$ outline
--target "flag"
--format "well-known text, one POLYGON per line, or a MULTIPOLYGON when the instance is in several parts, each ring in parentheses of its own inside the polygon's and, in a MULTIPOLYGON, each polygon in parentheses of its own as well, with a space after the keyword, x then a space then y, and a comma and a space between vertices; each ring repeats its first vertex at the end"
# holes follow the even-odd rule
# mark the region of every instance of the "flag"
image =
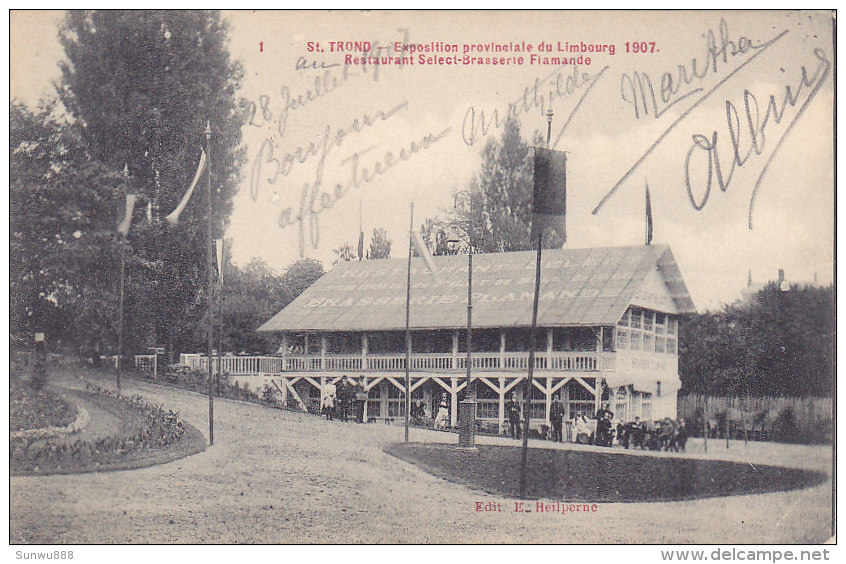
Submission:
POLYGON ((219 238, 214 240, 215 244, 216 257, 217 263, 218 281, 221 285, 223 281, 222 263, 223 261, 223 246, 224 240, 219 238))
POLYGON ((364 233, 361 229, 360 232, 357 249, 358 259, 360 261, 364 258, 364 233))
POLYGON ((532 227, 531 235, 533 240, 544 232, 553 229, 566 241, 566 154, 561 151, 534 147, 534 185, 532 227))
POLYGON ((433 258, 429 250, 428 246, 423 239, 419 231, 412 231, 412 238, 413 246, 418 255, 421 256, 429 269, 433 274, 437 273, 433 258))
POLYGON ((201 176, 205 170, 207 158, 203 149, 201 151, 200 161, 193 180, 189 188, 184 195, 176 209, 166 217, 166 220, 173 225, 177 225, 180 215, 186 206, 201 176))
POLYGON ((125 237, 127 236, 130 228, 132 216, 137 197, 135 194, 126 194, 125 214, 123 220, 117 225, 117 231, 125 237))
POLYGON ((653 235, 653 221, 652 216, 651 201, 648 187, 647 183, 645 193, 645 207, 646 229, 646 246, 650 245, 653 235))

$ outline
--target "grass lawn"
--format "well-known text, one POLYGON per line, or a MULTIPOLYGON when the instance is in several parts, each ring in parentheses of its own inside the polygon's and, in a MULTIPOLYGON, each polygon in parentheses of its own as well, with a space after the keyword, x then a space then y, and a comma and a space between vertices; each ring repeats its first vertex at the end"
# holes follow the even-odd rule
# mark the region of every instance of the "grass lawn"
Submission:
POLYGON ((13 377, 10 380, 10 410, 9 419, 11 432, 52 427, 65 427, 74 421, 77 415, 76 409, 65 401, 50 389, 44 388, 38 391, 32 389, 29 385, 13 377))
MULTIPOLYGON (((633 456, 628 454, 531 448, 528 452, 527 477, 527 497, 573 501, 606 502, 678 501, 732 495, 754 494, 790 490, 821 484, 827 479, 825 474, 808 470, 735 462, 678 457, 633 456)), ((447 480, 500 496, 516 498, 519 494, 519 475, 521 451, 519 447, 481 445, 474 449, 463 449, 454 445, 423 443, 399 443, 386 446, 386 452, 447 480)))

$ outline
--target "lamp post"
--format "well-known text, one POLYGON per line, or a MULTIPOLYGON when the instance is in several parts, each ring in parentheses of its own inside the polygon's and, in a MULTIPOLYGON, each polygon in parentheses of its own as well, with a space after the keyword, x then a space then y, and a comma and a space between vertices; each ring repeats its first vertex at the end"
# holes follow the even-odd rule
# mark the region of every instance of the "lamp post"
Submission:
MULTIPOLYGON (((466 368, 465 399, 461 402, 459 416, 460 420, 459 435, 459 445, 465 447, 474 447, 476 408, 475 388, 471 385, 472 363, 472 265, 473 249, 468 230, 468 271, 466 349, 466 368)), ((457 250, 461 241, 456 236, 447 241, 450 250, 457 250)))

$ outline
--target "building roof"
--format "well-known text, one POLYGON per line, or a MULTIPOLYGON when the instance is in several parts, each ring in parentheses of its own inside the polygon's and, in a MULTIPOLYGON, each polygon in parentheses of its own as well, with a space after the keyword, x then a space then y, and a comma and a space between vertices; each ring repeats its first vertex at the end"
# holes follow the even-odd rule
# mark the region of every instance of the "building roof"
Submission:
MULTIPOLYGON (((543 250, 538 316, 538 326, 613 325, 632 303, 670 313, 690 313, 696 311, 669 246, 641 246, 543 250)), ((357 261, 339 263, 261 327, 258 331, 371 331, 404 329, 406 324, 406 294, 407 258, 357 261)), ((536 262, 536 251, 473 255, 473 327, 485 328, 530 326, 536 262)), ((468 255, 434 256, 437 271, 434 275, 420 258, 412 258, 410 325, 413 329, 449 329, 466 327, 468 255)))

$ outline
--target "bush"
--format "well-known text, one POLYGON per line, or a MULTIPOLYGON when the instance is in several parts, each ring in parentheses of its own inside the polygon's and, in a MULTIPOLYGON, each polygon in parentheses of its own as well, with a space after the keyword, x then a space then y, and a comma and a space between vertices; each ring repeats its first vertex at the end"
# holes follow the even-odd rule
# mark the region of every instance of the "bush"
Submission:
POLYGON ((774 428, 774 433, 776 440, 787 442, 795 442, 798 437, 798 431, 792 406, 785 406, 779 413, 775 421, 774 428))

